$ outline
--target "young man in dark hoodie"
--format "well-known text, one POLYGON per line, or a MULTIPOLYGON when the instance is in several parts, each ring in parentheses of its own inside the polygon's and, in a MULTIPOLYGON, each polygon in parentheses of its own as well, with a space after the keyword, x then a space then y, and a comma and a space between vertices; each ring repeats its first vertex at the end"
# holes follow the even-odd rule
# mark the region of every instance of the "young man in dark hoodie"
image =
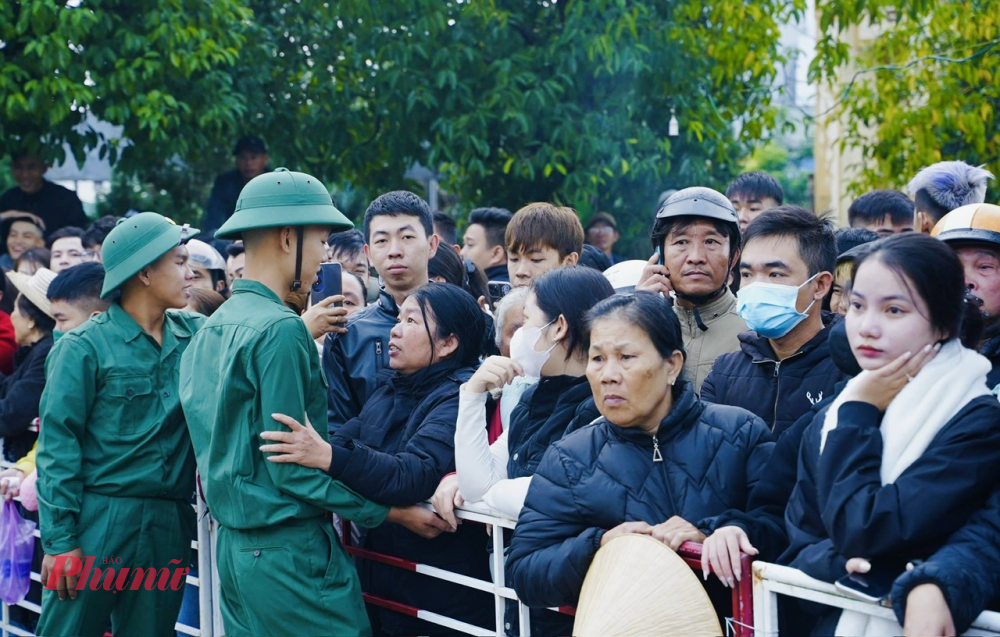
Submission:
POLYGON ((836 384, 845 377, 830 357, 827 339, 837 316, 822 311, 822 300, 831 289, 837 252, 833 229, 828 222, 801 208, 786 205, 763 213, 747 227, 740 263, 741 285, 737 298, 737 310, 752 331, 739 335, 741 351, 720 355, 702 387, 701 398, 708 402, 742 407, 763 418, 777 437, 815 404, 834 393, 836 384))

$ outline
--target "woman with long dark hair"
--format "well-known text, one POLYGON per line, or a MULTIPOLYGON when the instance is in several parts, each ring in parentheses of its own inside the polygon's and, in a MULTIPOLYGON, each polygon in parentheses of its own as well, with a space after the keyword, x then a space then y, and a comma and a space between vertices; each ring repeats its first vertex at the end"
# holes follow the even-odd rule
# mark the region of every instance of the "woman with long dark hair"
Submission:
MULTIPOLYGON (((797 483, 785 513, 791 544, 780 560, 824 581, 834 582, 850 571, 882 571, 889 576, 902 573, 907 562, 927 558, 983 504, 1000 475, 1000 406, 985 384, 990 362, 974 350, 982 326, 978 305, 967 299, 962 265, 951 249, 940 241, 922 236, 897 235, 877 242, 855 262, 845 326, 851 348, 863 372, 851 380, 827 409, 819 412, 802 439, 797 483)), ((900 627, 888 621, 839 610, 821 618, 815 632, 825 634, 899 634, 900 627)))

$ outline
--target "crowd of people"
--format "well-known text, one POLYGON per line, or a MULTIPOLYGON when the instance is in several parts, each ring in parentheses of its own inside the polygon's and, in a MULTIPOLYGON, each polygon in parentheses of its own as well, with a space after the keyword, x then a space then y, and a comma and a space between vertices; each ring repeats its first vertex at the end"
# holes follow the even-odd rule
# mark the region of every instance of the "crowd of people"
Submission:
MULTIPOLYGON (((809 604, 781 604, 781 629, 789 634, 947 635, 966 630, 978 613, 1000 601, 1000 207, 985 203, 989 172, 955 160, 931 165, 913 177, 906 192, 878 189, 852 201, 848 229, 784 201, 782 186, 765 172, 740 174, 723 193, 699 185, 664 193, 649 219, 650 257, 637 263, 617 255, 618 223, 603 211, 583 222, 573 208, 533 201, 517 211, 476 207, 460 225, 410 191, 389 191, 370 202, 359 229, 337 210, 326 187, 311 175, 269 167, 264 141, 248 136, 235 146, 237 169, 218 177, 200 231, 151 211, 88 221, 66 193, 43 179, 45 164, 30 154, 14 157, 15 188, 0 197, 6 283, 0 303, 0 431, 9 468, 0 490, 40 521, 43 583, 38 635, 173 634, 184 591, 102 589, 56 569, 56 558, 114 557, 132 569, 191 563, 195 498, 203 498, 219 527, 216 561, 226 634, 445 634, 443 627, 362 600, 361 592, 486 628, 495 616, 491 595, 374 561, 351 561, 344 543, 488 582, 493 543, 480 526, 462 523, 455 510, 475 501, 518 523, 504 541, 506 577, 528 608, 536 635, 569 634, 572 620, 546 608, 576 605, 589 567, 600 547, 625 534, 645 534, 676 549, 686 541, 701 543, 706 588, 723 615, 727 589, 742 579, 741 553, 792 567, 832 583, 851 573, 889 572, 895 622, 809 604), (340 293, 317 295, 317 273, 328 263, 340 264, 340 293)), ((507 609, 506 630, 517 633, 516 605, 507 609)))

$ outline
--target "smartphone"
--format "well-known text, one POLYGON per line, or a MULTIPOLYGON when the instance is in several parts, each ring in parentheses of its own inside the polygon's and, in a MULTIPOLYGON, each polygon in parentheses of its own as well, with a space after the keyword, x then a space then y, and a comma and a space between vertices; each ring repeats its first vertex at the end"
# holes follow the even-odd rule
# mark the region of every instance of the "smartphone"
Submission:
POLYGON ((878 563, 873 561, 871 570, 867 573, 852 573, 846 575, 835 582, 835 587, 844 594, 867 602, 878 603, 889 597, 895 579, 905 571, 905 563, 891 562, 878 563))
POLYGON ((491 281, 488 284, 488 288, 491 304, 494 308, 498 302, 511 290, 511 285, 509 282, 491 281))
MULTIPOLYGON (((313 306, 331 296, 342 294, 342 268, 340 263, 325 263, 320 266, 316 279, 311 288, 311 299, 313 306)), ((343 304, 339 302, 333 305, 340 307, 343 304)))
POLYGON ((658 257, 657 262, 658 265, 664 265, 664 260, 661 248, 656 246, 655 251, 655 252, 658 257))

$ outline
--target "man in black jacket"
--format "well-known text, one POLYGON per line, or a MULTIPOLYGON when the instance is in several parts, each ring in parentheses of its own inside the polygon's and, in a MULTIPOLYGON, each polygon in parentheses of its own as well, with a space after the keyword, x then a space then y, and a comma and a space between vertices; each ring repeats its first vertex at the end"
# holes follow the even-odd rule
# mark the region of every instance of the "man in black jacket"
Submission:
POLYGON ((432 216, 427 203, 417 195, 406 191, 393 191, 380 196, 369 205, 364 217, 365 253, 384 283, 378 301, 349 317, 346 334, 329 333, 324 345, 323 366, 329 385, 328 416, 329 431, 332 435, 342 424, 359 415, 365 402, 378 388, 377 372, 389 367, 388 335, 397 321, 399 304, 417 288, 428 282, 428 262, 435 254, 439 241, 433 230, 432 216))
POLYGON ((47 163, 39 156, 28 153, 22 153, 14 156, 11 166, 12 173, 17 185, 4 192, 0 199, 0 211, 18 210, 33 213, 42 219, 48 232, 53 232, 67 226, 86 227, 89 222, 85 214, 80 200, 75 192, 45 179, 44 175, 48 169, 47 163))
POLYGON ((839 317, 821 311, 822 300, 831 289, 837 252, 834 231, 826 221, 801 208, 784 206, 766 212, 749 224, 744 237, 744 246, 740 261, 741 287, 738 294, 737 309, 752 331, 739 335, 741 351, 724 354, 717 359, 701 390, 701 398, 708 402, 741 407, 761 417, 778 437, 815 404, 834 393, 836 384, 845 377, 831 359, 827 342, 830 330, 839 317))

